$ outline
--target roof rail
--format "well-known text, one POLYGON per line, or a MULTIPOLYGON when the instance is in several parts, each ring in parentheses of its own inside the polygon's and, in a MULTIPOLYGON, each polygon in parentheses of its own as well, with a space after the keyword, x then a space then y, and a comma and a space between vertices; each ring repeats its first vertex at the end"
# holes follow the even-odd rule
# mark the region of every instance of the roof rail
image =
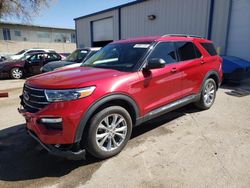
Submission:
POLYGON ((182 34, 166 34, 161 37, 169 37, 173 36, 180 37, 191 37, 200 38, 204 38, 204 37, 196 35, 192 35, 182 34))

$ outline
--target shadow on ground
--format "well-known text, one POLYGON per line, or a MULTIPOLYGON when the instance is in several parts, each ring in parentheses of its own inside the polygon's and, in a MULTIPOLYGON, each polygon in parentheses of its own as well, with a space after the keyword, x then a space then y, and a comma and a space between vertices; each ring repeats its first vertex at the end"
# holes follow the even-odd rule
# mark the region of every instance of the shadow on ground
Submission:
MULTIPOLYGON (((60 177, 66 175, 75 169, 81 167, 85 167, 82 171, 87 174, 81 174, 82 178, 86 176, 91 177, 92 174, 101 166, 102 162, 92 157, 88 156, 86 160, 78 161, 72 161, 64 159, 50 155, 27 134, 25 130, 25 125, 21 124, 0 131, 0 180, 7 181, 7 182, 25 180, 29 180, 46 177, 60 177)), ((136 137, 159 127, 160 126, 188 113, 197 112, 191 107, 186 107, 169 113, 154 120, 137 127, 133 130, 132 139, 136 139, 136 137)))
POLYGON ((231 90, 229 91, 224 92, 228 95, 236 97, 242 97, 250 95, 250 81, 244 81, 246 82, 238 83, 233 83, 227 82, 229 83, 225 83, 219 88, 231 90))

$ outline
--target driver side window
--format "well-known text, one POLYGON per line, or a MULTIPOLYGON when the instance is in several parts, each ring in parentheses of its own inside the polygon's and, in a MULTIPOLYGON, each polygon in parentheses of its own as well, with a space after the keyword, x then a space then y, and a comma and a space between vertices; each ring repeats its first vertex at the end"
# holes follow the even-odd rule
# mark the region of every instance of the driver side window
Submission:
POLYGON ((33 55, 30 59, 31 62, 35 62, 42 61, 44 58, 43 54, 37 54, 33 55))
POLYGON ((166 63, 167 64, 169 64, 177 62, 177 58, 175 50, 174 43, 172 42, 162 42, 158 44, 157 45, 153 51, 150 55, 148 59, 157 58, 163 59, 166 63))

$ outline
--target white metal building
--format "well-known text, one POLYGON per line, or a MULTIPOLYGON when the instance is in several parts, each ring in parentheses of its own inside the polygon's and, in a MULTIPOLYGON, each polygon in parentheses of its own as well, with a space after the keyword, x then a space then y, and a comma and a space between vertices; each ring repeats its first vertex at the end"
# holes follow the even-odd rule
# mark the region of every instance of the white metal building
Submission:
POLYGON ((59 28, 47 26, 43 26, 27 24, 18 23, 0 22, 0 54, 3 55, 10 54, 14 54, 24 49, 35 48, 51 48, 59 52, 64 52, 68 53, 73 51, 76 47, 75 42, 76 42, 75 33, 75 29, 63 28, 59 28))
POLYGON ((75 19, 76 35, 77 47, 92 46, 103 46, 108 43, 115 40, 123 39, 140 36, 157 35, 162 35, 172 33, 199 35, 213 40, 215 45, 222 55, 230 55, 239 57, 250 60, 250 50, 247 48, 250 43, 250 0, 137 0, 137 1, 129 3, 99 12, 84 16, 75 19))

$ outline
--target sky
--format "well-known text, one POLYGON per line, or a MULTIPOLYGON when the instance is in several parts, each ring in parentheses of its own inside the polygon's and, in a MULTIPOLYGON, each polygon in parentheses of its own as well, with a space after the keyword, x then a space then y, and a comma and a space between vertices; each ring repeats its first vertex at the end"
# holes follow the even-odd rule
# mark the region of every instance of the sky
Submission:
MULTIPOLYGON (((39 16, 33 18, 31 24, 34 24, 57 27, 70 28, 75 28, 74 21, 73 19, 78 17, 96 12, 109 8, 130 2, 135 1, 133 0, 55 0, 54 2, 50 4, 50 7, 45 9, 41 11, 39 16)), ((6 20, 9 21, 15 22, 19 22, 21 21, 15 20, 6 20)))

